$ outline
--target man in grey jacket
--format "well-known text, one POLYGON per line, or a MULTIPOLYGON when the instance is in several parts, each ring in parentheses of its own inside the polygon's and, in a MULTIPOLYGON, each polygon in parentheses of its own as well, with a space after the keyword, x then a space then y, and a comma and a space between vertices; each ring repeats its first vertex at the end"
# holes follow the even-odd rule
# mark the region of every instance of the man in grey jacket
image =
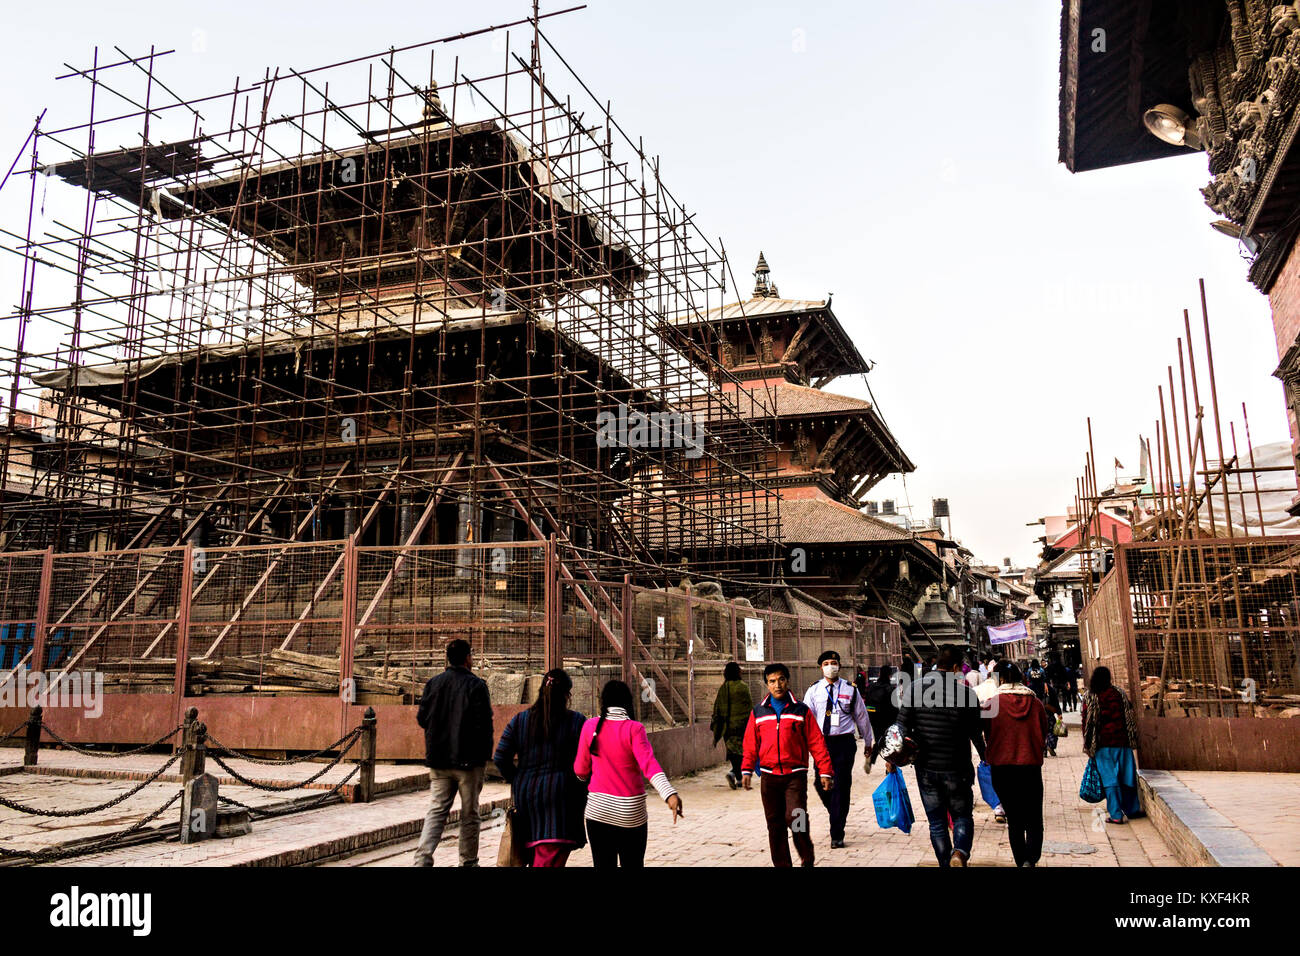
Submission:
POLYGON ((447 645, 448 669, 427 681, 418 703, 417 722, 425 730, 426 764, 430 768, 431 800, 415 856, 415 866, 430 866, 453 802, 458 793, 460 798, 459 854, 461 866, 477 866, 480 824, 478 809, 486 762, 491 757, 494 741, 492 708, 486 683, 472 673, 473 660, 470 644, 458 638, 447 645))
POLYGON ((936 670, 911 683, 903 692, 897 722, 918 747, 915 762, 917 783, 929 823, 931 841, 940 867, 965 867, 973 845, 973 786, 975 775, 971 760, 971 745, 984 758, 985 746, 979 699, 960 674, 962 655, 958 647, 946 646, 939 656, 936 670), (948 815, 954 821, 951 840, 948 831, 948 815))

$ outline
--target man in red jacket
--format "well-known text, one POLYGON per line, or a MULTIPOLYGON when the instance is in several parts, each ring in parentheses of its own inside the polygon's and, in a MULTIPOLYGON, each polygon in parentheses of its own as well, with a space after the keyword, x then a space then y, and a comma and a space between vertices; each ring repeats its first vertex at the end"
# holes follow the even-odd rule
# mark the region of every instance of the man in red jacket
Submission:
POLYGON ((803 867, 814 865, 814 847, 809 832, 809 816, 807 810, 807 775, 810 754, 814 761, 824 790, 833 786, 832 764, 822 733, 808 707, 789 692, 789 670, 784 664, 774 663, 765 667, 764 676, 770 693, 750 714, 744 737, 742 766, 743 786, 749 791, 755 768, 761 774, 760 790, 767 826, 771 857, 775 867, 791 867, 792 862, 786 830, 790 830, 803 867))

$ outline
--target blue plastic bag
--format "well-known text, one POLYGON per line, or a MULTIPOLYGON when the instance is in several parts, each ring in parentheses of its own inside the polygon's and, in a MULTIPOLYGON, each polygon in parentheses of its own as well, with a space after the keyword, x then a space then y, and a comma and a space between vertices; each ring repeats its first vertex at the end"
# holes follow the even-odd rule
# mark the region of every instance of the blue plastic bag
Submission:
POLYGON ((884 829, 896 827, 904 834, 909 834, 914 820, 914 816, 907 789, 901 772, 886 774, 884 781, 873 792, 873 801, 878 825, 884 829))
POLYGON ((1084 771, 1079 790, 1079 797, 1089 803, 1098 803, 1105 799, 1105 791, 1095 758, 1091 757, 1084 771))
POLYGON ((991 772, 991 766, 984 761, 980 761, 978 765, 978 778, 981 795, 983 799, 989 807, 995 810, 1002 804, 993 787, 991 772))

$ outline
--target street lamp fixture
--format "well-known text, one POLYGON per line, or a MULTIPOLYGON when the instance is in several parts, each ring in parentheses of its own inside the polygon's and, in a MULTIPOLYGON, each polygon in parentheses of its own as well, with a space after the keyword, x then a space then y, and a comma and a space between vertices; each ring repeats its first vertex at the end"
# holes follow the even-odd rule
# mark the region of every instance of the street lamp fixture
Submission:
POLYGON ((1178 107, 1168 104, 1159 104, 1145 111, 1143 121, 1148 131, 1163 141, 1172 145, 1180 145, 1195 149, 1202 148, 1201 140, 1195 131, 1194 123, 1187 113, 1178 107))

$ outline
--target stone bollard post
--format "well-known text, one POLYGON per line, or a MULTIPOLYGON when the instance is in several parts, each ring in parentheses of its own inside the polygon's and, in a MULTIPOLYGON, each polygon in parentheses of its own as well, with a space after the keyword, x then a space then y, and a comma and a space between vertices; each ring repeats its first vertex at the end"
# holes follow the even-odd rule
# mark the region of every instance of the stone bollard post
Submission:
POLYGON ((362 720, 362 731, 360 737, 359 777, 354 802, 367 803, 373 801, 376 756, 377 718, 373 707, 367 707, 362 720))
POLYGON ((196 777, 204 775, 206 771, 206 724, 196 720, 192 726, 193 754, 191 769, 191 777, 196 777))
MULTIPOLYGON (((184 750, 190 739, 191 728, 196 721, 198 712, 196 707, 191 706, 184 712, 182 723, 181 738, 175 745, 176 749, 184 750)), ((184 766, 184 757, 181 764, 184 766)))
POLYGON ((180 771, 183 780, 187 781, 193 777, 194 747, 194 728, 197 722, 197 708, 191 707, 186 712, 182 726, 180 771))
POLYGON ((210 838, 216 833, 218 821, 218 779, 205 771, 206 727, 203 722, 194 720, 186 731, 188 736, 185 753, 182 759, 183 790, 180 827, 182 843, 187 844, 210 838))
POLYGON ((27 727, 23 763, 23 767, 36 766, 37 764, 41 733, 43 708, 39 704, 31 710, 27 727))

